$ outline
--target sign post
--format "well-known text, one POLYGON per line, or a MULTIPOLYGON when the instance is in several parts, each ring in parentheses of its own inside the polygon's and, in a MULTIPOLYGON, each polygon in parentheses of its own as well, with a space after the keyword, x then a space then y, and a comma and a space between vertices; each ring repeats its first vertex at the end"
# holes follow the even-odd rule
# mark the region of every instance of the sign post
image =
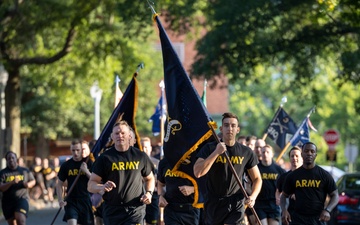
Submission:
POLYGON ((354 172, 354 163, 355 163, 358 156, 358 146, 354 144, 347 143, 345 149, 345 155, 348 160, 349 166, 349 172, 354 172))
POLYGON ((336 161, 336 152, 335 147, 339 141, 340 137, 340 135, 338 131, 334 129, 330 129, 326 131, 325 130, 324 136, 323 134, 324 139, 328 146, 327 156, 327 160, 332 162, 336 161))

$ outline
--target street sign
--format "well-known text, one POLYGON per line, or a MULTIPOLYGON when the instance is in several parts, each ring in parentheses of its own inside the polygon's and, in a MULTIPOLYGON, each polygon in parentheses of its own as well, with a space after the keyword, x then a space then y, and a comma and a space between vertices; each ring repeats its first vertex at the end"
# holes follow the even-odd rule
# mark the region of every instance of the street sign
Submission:
POLYGON ((323 137, 330 149, 333 149, 338 142, 340 138, 340 134, 334 129, 330 129, 326 131, 325 132, 323 137))
POLYGON ((355 163, 358 156, 358 146, 356 145, 347 143, 345 148, 345 152, 344 153, 346 157, 347 158, 349 163, 355 163))
POLYGON ((334 150, 328 150, 326 153, 326 160, 332 162, 336 162, 337 158, 337 152, 334 150))

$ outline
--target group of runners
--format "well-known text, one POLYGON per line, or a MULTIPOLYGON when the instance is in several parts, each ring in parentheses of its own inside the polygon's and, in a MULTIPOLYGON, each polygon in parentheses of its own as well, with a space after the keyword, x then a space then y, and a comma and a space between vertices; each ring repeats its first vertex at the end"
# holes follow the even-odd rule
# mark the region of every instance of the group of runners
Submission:
MULTIPOLYGON (((336 205, 338 200, 337 186, 330 174, 315 164, 317 153, 317 146, 310 142, 300 147, 293 147, 289 152, 291 171, 287 172, 273 161, 274 150, 262 140, 249 137, 245 143, 238 136, 240 132, 239 119, 234 113, 224 113, 220 130, 221 134, 218 140, 207 143, 195 153, 197 158, 193 168, 195 177, 204 181, 206 188, 203 209, 195 208, 193 204, 195 187, 189 180, 172 173, 171 167, 165 158, 156 161, 151 155, 151 139, 142 139, 142 145, 146 146, 142 152, 135 147, 131 127, 124 121, 117 121, 112 129, 111 138, 113 145, 104 151, 94 162, 88 154, 90 150, 80 141, 73 141, 70 147, 72 158, 62 164, 57 175, 56 191, 59 205, 65 209, 64 219, 69 225, 84 224, 108 225, 121 224, 160 224, 159 215, 163 215, 164 224, 214 225, 237 224, 256 224, 260 222, 265 225, 288 224, 325 224, 330 218, 330 213, 336 205), (163 214, 159 209, 164 208, 163 214)), ((16 153, 9 151, 6 155, 7 167, 0 172, 0 189, 3 193, 3 201, 12 203, 3 205, 4 215, 9 224, 25 224, 28 210, 28 189, 35 185, 35 177, 28 169, 18 166, 16 153)))

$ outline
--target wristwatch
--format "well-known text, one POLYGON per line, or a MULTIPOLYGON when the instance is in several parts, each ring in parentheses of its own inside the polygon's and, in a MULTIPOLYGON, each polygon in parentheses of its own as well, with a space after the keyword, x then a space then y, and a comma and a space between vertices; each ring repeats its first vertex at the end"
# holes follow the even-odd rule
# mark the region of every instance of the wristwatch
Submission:
POLYGON ((146 190, 146 193, 150 193, 150 195, 153 195, 153 191, 148 190, 147 192, 146 190))
POLYGON ((330 215, 331 211, 327 208, 324 208, 324 210, 328 212, 330 215))

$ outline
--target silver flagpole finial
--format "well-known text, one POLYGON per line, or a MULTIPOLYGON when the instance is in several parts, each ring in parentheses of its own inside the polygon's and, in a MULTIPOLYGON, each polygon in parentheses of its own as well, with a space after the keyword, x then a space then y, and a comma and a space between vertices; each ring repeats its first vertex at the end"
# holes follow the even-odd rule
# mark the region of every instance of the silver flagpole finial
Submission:
POLYGON ((116 74, 115 82, 116 84, 120 83, 121 79, 120 79, 119 75, 116 74))
POLYGON ((145 68, 144 67, 144 63, 142 61, 137 67, 136 73, 137 71, 137 74, 140 70, 141 69, 145 68))
POLYGON ((147 0, 147 2, 153 14, 156 14, 156 10, 155 12, 153 5, 155 5, 153 1, 147 0))
POLYGON ((161 80, 159 84, 159 86, 161 89, 165 88, 164 80, 161 80))

